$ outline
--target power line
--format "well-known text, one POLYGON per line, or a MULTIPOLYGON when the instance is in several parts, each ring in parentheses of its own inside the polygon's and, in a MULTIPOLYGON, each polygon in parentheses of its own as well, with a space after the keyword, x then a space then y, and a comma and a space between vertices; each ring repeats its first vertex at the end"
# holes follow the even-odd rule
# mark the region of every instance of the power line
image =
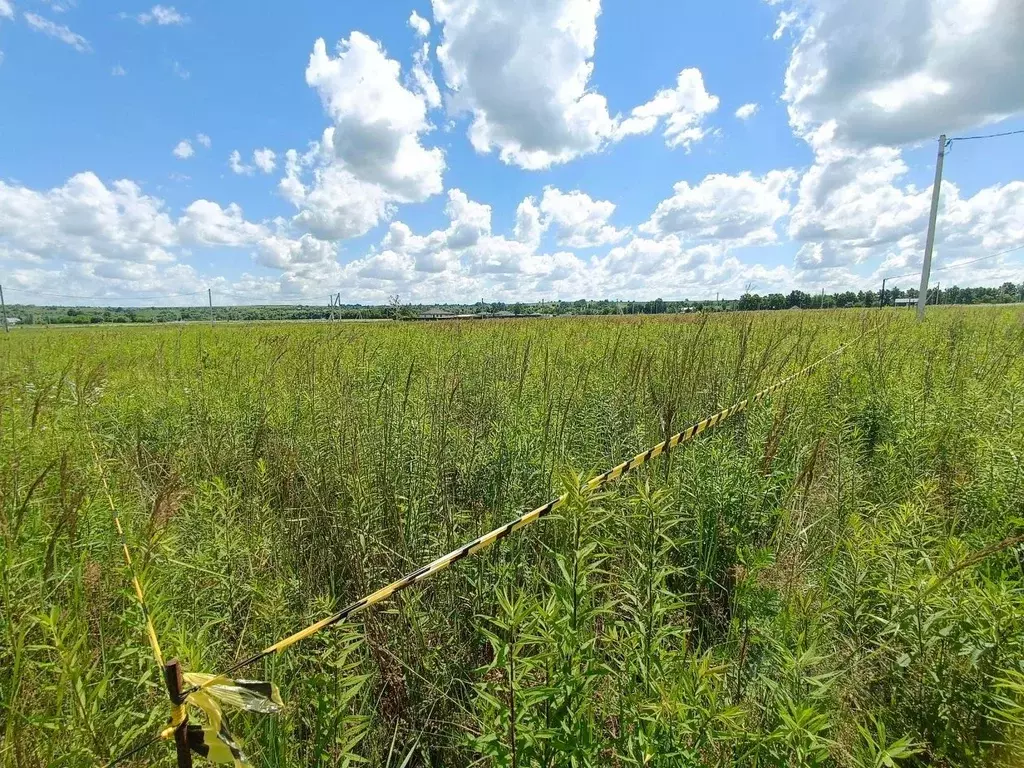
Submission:
MULTIPOLYGON (((1024 250, 1024 243, 1017 246, 1001 251, 973 259, 952 264, 933 270, 934 272, 946 271, 1000 256, 1017 251, 1024 250)), ((894 276, 886 276, 882 279, 886 281, 915 276, 920 272, 913 272, 894 276)))
MULTIPOLYGON (((901 280, 904 278, 915 278, 913 277, 922 273, 920 272, 908 272, 905 274, 891 274, 887 275, 882 279, 887 283, 892 280, 901 280)), ((935 271, 939 271, 937 268, 935 271)))
POLYGON ((122 297, 73 295, 19 288, 15 288, 13 292, 26 294, 32 296, 42 296, 73 299, 105 301, 141 301, 183 297, 198 295, 205 291, 159 295, 122 297))
MULTIPOLYGON (((136 302, 196 296, 206 293, 207 289, 189 292, 155 295, 128 296, 91 295, 68 294, 17 287, 11 289, 9 286, 7 291, 30 296, 40 296, 57 298, 111 302, 136 302)), ((248 301, 265 303, 291 299, 306 299, 310 301, 309 306, 319 306, 312 295, 300 293, 285 293, 269 295, 263 298, 258 297, 251 294, 225 289, 215 291, 218 296, 234 298, 248 301)))
POLYGON ((1024 244, 1022 244, 1002 251, 959 263, 953 264, 935 271, 949 270, 988 259, 993 258, 1024 249, 1024 244))
POLYGON ((1024 129, 1018 130, 997 133, 959 137, 953 137, 949 139, 949 143, 956 141, 977 140, 1003 137, 1021 134, 1024 134, 1024 129))
POLYGON ((317 297, 306 294, 277 294, 264 297, 266 298, 254 297, 249 294, 240 293, 229 291, 218 291, 217 296, 226 297, 246 300, 263 303, 272 302, 284 299, 306 299, 312 302, 309 306, 320 306, 320 303, 315 303, 317 297))
MULTIPOLYGON (((308 299, 313 302, 317 302, 317 295, 313 295, 304 293, 279 293, 265 297, 270 301, 293 298, 298 299, 308 299)), ((254 298, 251 294, 230 290, 223 289, 216 292, 218 295, 251 300, 259 300, 258 298, 254 298)), ((319 304, 314 303, 309 306, 319 306, 319 304)))

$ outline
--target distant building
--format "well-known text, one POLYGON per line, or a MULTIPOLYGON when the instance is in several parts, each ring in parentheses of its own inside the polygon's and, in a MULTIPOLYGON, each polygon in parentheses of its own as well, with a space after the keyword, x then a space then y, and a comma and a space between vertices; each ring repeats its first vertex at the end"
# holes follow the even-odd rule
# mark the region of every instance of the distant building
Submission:
POLYGON ((451 319, 455 317, 454 314, 438 307, 433 307, 423 311, 419 315, 419 319, 424 320, 438 320, 451 319))
POLYGON ((552 315, 544 315, 535 312, 526 314, 520 314, 507 310, 498 311, 493 313, 456 313, 437 307, 432 307, 420 312, 415 319, 422 320, 473 320, 496 319, 531 318, 549 317, 552 315))
POLYGON ((893 306, 903 306, 905 307, 916 306, 917 302, 917 298, 906 298, 896 298, 893 306))
POLYGON ((17 317, 7 317, 6 322, 8 326, 12 326, 20 323, 21 319, 17 317))

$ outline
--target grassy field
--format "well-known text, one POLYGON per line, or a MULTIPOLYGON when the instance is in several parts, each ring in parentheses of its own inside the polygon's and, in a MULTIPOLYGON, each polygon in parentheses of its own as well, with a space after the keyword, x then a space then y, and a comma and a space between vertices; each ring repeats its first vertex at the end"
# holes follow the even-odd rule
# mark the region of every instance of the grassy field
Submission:
MULTIPOLYGON (((850 310, 664 317, 418 324, 314 324, 17 330, 0 343, 0 767, 95 766, 161 729, 169 711, 102 488, 101 471, 123 520, 166 656, 179 656, 187 670, 213 672, 568 489, 572 501, 550 517, 388 602, 245 672, 278 683, 287 706, 279 716, 239 715, 231 722, 255 766, 762 766, 1021 765, 1024 758, 1024 312, 1019 308, 937 308, 921 326, 907 312, 850 310), (582 480, 818 358, 878 322, 882 327, 812 375, 597 495, 576 493, 582 480)), ((162 741, 126 765, 173 766, 173 747, 162 741)))

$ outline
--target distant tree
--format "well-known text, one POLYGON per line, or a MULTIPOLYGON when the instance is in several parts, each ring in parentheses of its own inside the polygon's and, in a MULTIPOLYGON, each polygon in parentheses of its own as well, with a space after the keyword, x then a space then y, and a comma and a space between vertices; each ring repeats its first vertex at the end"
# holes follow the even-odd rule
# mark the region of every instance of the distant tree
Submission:
POLYGON ((750 310, 757 310, 761 308, 762 301, 760 295, 747 292, 742 295, 739 300, 737 306, 738 309, 743 311, 750 310))
POLYGON ((790 308, 795 307, 805 308, 810 306, 810 295, 800 290, 792 290, 786 300, 786 306, 790 308))
POLYGON ((858 295, 850 291, 835 294, 835 306, 840 307, 851 307, 856 306, 859 302, 858 295))

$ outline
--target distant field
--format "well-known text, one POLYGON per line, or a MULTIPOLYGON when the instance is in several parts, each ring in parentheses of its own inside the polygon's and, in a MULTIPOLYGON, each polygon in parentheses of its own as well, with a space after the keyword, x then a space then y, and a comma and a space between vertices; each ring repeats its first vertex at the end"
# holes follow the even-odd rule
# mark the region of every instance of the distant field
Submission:
MULTIPOLYGON (((237 715, 231 725, 257 766, 746 766, 1021 765, 1024 748, 1024 308, 932 308, 924 325, 910 311, 866 310, 426 323, 191 324, 84 328, 74 333, 27 326, 0 339, 0 767, 95 766, 162 729, 170 713, 100 482, 102 466, 137 562, 164 651, 192 671, 214 672, 461 544, 835 349, 877 323, 880 329, 792 386, 601 493, 585 497, 394 600, 244 672, 279 684, 287 708, 279 716, 237 715)), ((162 741, 126 765, 174 766, 173 747, 162 741)))

